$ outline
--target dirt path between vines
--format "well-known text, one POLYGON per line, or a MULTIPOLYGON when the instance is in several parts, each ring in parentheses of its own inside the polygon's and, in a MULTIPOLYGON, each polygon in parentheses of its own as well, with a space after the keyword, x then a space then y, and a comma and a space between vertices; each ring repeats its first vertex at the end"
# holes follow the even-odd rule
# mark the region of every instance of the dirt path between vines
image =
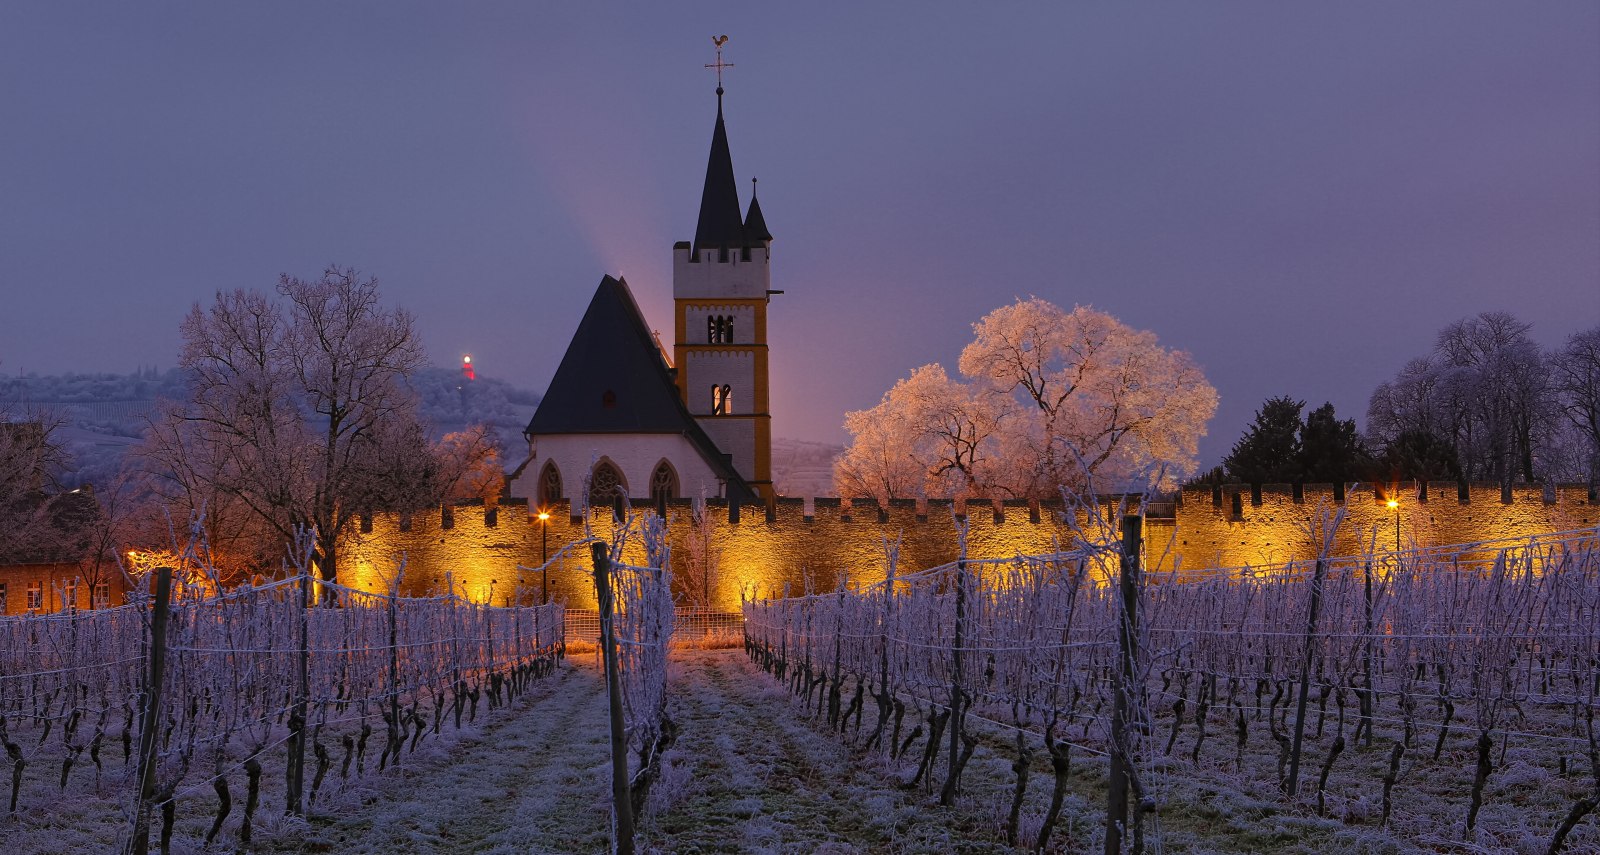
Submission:
POLYGON ((654 815, 646 817, 647 844, 664 852, 759 852, 790 853, 1011 852, 968 813, 937 807, 936 797, 894 785, 901 770, 881 767, 870 758, 854 758, 842 739, 809 721, 802 706, 749 662, 741 649, 675 653, 670 710, 681 726, 679 742, 667 756, 668 764, 654 815))
POLYGON ((604 684, 593 665, 568 663, 533 690, 535 697, 520 713, 486 729, 481 735, 455 748, 448 761, 408 770, 405 779, 388 783, 380 794, 352 816, 317 821, 298 850, 361 853, 557 853, 602 852, 607 849, 609 767, 604 684))
MULTIPOLYGON (((801 707, 749 664, 740 650, 674 651, 668 709, 680 726, 681 737, 665 759, 663 775, 640 822, 639 847, 642 852, 1007 852, 992 842, 992 831, 974 828, 970 816, 933 807, 925 794, 898 789, 884 773, 853 759, 843 742, 806 721, 801 707)), ((604 685, 589 656, 561 668, 522 710, 463 743, 445 759, 406 770, 405 779, 388 781, 364 806, 314 820, 310 832, 284 849, 303 852, 394 853, 600 853, 608 851, 609 764, 604 685)))

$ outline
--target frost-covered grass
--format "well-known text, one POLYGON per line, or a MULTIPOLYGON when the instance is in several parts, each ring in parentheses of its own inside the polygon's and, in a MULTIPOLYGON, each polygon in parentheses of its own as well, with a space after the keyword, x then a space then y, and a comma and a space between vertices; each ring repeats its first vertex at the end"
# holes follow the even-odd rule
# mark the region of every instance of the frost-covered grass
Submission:
POLYGON ((812 722, 804 709, 747 662, 741 650, 688 650, 676 652, 671 677, 673 699, 668 710, 682 729, 677 744, 665 757, 666 772, 651 797, 642 826, 647 852, 858 852, 1008 852, 977 811, 940 809, 921 791, 902 789, 887 769, 861 764, 850 748, 812 722))
MULTIPOLYGON (((538 719, 534 714, 568 692, 572 668, 564 665, 556 674, 536 681, 510 708, 478 715, 476 723, 465 723, 459 731, 448 725, 422 739, 415 750, 403 753, 399 768, 379 773, 376 768, 382 736, 373 737, 362 774, 353 765, 348 779, 341 778, 336 747, 335 762, 305 819, 285 816, 285 752, 281 744, 263 753, 260 803, 255 814, 251 847, 238 846, 246 790, 244 772, 236 767, 227 772, 234 804, 212 851, 286 852, 320 852, 349 850, 333 831, 347 820, 360 827, 364 816, 368 825, 395 829, 400 841, 408 834, 404 816, 421 828, 441 814, 430 798, 419 803, 417 782, 431 780, 448 768, 471 772, 462 763, 476 747, 497 742, 499 733, 513 724, 538 719)), ((30 767, 25 775, 18 814, 0 814, 0 854, 17 855, 116 851, 127 838, 135 762, 123 763, 120 747, 107 743, 102 755, 105 773, 96 780, 87 756, 72 770, 72 782, 64 793, 57 788, 57 767, 30 767)), ((204 837, 216 815, 217 799, 209 788, 178 800, 172 849, 178 855, 205 852, 204 837)), ((403 851, 394 846, 355 851, 403 851)), ((9 774, 3 790, 9 795, 9 774)))
MULTIPOLYGON (((921 739, 899 760, 855 747, 859 735, 831 731, 822 715, 750 663, 741 650, 674 650, 669 668, 669 713, 681 729, 638 825, 641 852, 869 853, 1008 852, 1003 832, 1013 786, 1013 734, 994 724, 973 723, 979 739, 955 808, 940 808, 937 791, 906 787, 920 761, 921 739)), ((576 656, 511 706, 457 732, 427 738, 397 773, 374 774, 325 790, 306 821, 284 819, 281 752, 269 759, 253 852, 600 853, 608 850, 610 772, 604 686, 592 656, 576 656)), ((1582 789, 1581 769, 1562 778, 1535 749, 1512 742, 1492 777, 1477 834, 1468 840, 1460 831, 1473 754, 1470 735, 1451 738, 1439 763, 1408 764, 1395 794, 1396 811, 1389 831, 1376 827, 1390 734, 1380 727, 1373 748, 1351 746, 1340 759, 1356 782, 1330 794, 1328 818, 1316 817, 1314 796, 1288 804, 1270 783, 1270 753, 1248 750, 1244 771, 1234 770, 1231 734, 1214 734, 1197 768, 1188 760, 1185 735, 1161 766, 1159 850, 1168 853, 1407 853, 1416 851, 1542 853, 1549 842, 1544 816, 1582 789)), ((99 787, 52 797, 46 776, 29 775, 25 814, 0 821, 0 853, 106 852, 125 828, 118 803, 127 783, 118 751, 106 750, 108 772, 99 787)), ((1049 852, 1099 851, 1102 838, 1105 768, 1102 760, 1077 752, 1064 806, 1049 852)), ((1037 838, 1053 782, 1042 750, 1036 752, 1021 826, 1024 844, 1037 838)), ((215 805, 209 793, 181 803, 175 852, 196 854, 215 805)), ((1600 828, 1593 816, 1570 838, 1568 853, 1600 853, 1600 828)), ((233 852, 243 791, 242 776, 234 776, 235 812, 222 835, 233 852)), ((1333 731, 1331 719, 1321 740, 1310 740, 1310 763, 1319 764, 1333 731)), ((862 723, 865 731, 874 723, 870 699, 862 723)))

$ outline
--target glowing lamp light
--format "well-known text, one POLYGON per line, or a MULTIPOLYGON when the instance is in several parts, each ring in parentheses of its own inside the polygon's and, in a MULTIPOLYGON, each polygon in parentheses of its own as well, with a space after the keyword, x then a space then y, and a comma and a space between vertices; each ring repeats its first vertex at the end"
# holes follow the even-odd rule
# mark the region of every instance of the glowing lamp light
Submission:
POLYGON ((542 511, 536 516, 541 522, 546 521, 550 518, 550 514, 546 511, 542 511))
POLYGON ((1387 507, 1391 509, 1397 509, 1399 504, 1397 500, 1393 499, 1389 499, 1387 502, 1387 507))
POLYGON ((472 359, 470 354, 464 354, 462 364, 462 372, 465 379, 470 381, 475 379, 475 373, 472 364, 472 359))

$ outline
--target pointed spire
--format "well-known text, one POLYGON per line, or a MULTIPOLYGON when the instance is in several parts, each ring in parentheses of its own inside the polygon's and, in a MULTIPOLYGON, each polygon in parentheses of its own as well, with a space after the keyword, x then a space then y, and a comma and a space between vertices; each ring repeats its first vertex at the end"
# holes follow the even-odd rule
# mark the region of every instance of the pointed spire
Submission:
POLYGON ((769 242, 774 239, 768 230, 756 193, 756 179, 752 177, 752 200, 744 224, 744 233, 747 240, 753 244, 769 242))
POLYGON ((746 242, 722 108, 723 88, 719 85, 717 90, 718 108, 694 243, 694 255, 707 248, 743 248, 746 242))

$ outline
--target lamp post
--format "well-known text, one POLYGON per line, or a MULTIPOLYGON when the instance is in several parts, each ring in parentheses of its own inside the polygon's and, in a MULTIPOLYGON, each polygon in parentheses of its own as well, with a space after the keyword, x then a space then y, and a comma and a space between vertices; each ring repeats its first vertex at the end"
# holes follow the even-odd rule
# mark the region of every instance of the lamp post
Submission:
POLYGON ((548 552, 547 548, 548 540, 548 522, 550 515, 548 511, 541 511, 538 515, 541 525, 541 553, 542 595, 541 606, 549 603, 548 566, 548 552))
POLYGON ((1392 498, 1387 501, 1387 506, 1394 511, 1395 527, 1395 552, 1398 554, 1401 548, 1400 533, 1400 525, 1399 502, 1392 498))

